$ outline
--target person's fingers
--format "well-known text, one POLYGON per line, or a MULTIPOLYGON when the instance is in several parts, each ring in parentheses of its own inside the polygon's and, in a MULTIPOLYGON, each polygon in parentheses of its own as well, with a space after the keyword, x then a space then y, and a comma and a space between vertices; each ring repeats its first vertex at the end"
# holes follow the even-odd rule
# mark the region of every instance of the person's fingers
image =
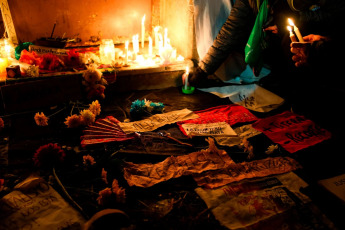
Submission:
POLYGON ((300 55, 294 55, 293 54, 292 59, 294 62, 298 62, 302 60, 302 59, 300 55))
POLYGON ((293 48, 302 48, 306 47, 308 43, 298 42, 292 42, 291 44, 290 42, 290 47, 293 48))

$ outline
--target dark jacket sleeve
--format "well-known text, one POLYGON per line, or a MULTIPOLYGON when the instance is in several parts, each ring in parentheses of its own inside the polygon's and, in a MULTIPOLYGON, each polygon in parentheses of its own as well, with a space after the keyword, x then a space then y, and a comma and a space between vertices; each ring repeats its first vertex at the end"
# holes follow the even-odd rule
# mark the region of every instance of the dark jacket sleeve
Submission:
POLYGON ((213 74, 219 67, 222 63, 229 55, 235 51, 243 52, 251 31, 254 24, 257 12, 258 12, 255 1, 245 0, 236 0, 231 10, 231 12, 228 18, 222 27, 213 44, 210 48, 207 53, 202 59, 199 63, 199 67, 208 74, 213 74))

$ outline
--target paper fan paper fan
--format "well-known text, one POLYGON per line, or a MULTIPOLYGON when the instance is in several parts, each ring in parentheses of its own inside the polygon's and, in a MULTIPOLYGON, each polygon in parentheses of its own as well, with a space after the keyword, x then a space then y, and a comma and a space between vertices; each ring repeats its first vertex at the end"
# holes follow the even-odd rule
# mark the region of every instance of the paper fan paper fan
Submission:
POLYGON ((124 133, 118 124, 119 122, 117 119, 111 116, 107 116, 107 117, 100 119, 96 120, 96 122, 92 125, 90 125, 87 129, 83 131, 84 134, 85 135, 81 136, 81 146, 84 147, 96 144, 113 142, 117 142, 129 140, 133 139, 137 136, 133 133, 134 134, 128 134, 124 133))

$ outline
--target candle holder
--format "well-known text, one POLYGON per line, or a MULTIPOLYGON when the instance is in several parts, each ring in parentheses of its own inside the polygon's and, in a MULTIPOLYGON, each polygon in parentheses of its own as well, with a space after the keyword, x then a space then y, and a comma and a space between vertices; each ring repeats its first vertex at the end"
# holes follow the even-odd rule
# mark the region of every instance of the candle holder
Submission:
POLYGON ((191 86, 187 86, 189 87, 182 86, 182 92, 185 94, 193 94, 195 90, 195 87, 191 86))

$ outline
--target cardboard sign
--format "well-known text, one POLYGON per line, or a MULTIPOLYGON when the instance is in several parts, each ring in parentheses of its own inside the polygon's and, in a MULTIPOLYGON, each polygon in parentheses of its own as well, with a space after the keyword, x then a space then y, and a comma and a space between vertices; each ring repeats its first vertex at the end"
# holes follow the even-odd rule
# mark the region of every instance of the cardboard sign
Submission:
POLYGON ((161 114, 156 114, 146 119, 138 121, 127 123, 119 123, 119 125, 124 132, 128 134, 130 133, 139 132, 143 132, 152 131, 158 128, 168 124, 172 124, 181 121, 198 118, 199 116, 187 109, 181 109, 183 110, 179 110, 161 114))
POLYGON ((297 169, 301 167, 298 162, 291 158, 287 157, 276 157, 274 158, 268 158, 254 161, 228 165, 227 167, 220 170, 212 171, 205 172, 201 174, 197 174, 193 176, 195 180, 199 186, 203 186, 209 188, 216 188, 230 183, 239 181, 245 179, 259 177, 263 177, 275 174, 280 174, 292 171, 297 169))
POLYGON ((186 134, 189 136, 231 136, 236 137, 237 135, 234 130, 230 127, 230 125, 225 122, 216 122, 218 123, 198 124, 182 124, 182 128, 184 129, 186 134))
POLYGON ((288 111, 274 116, 273 116, 259 120, 251 125, 256 129, 262 132, 275 143, 279 144, 290 153, 293 153, 297 151, 314 145, 330 138, 331 138, 331 133, 328 131, 318 126, 312 121, 307 119, 303 116, 298 115, 288 111))
POLYGON ((82 226, 85 222, 84 217, 64 200, 48 183, 41 178, 37 177, 30 177, 16 186, 15 190, 1 198, 0 203, 0 230, 7 230, 30 229, 40 230, 53 229, 67 229, 72 226, 82 226))
POLYGON ((185 175, 190 175, 194 173, 200 173, 207 170, 211 170, 220 169, 225 167, 230 164, 234 163, 233 161, 225 151, 217 149, 214 143, 214 139, 209 138, 210 147, 206 150, 203 150, 199 152, 194 152, 187 155, 179 156, 176 157, 172 156, 167 158, 163 161, 155 164, 141 164, 127 163, 127 165, 124 169, 124 177, 127 181, 130 186, 149 187, 161 182, 166 181, 170 179, 179 177, 185 175))

